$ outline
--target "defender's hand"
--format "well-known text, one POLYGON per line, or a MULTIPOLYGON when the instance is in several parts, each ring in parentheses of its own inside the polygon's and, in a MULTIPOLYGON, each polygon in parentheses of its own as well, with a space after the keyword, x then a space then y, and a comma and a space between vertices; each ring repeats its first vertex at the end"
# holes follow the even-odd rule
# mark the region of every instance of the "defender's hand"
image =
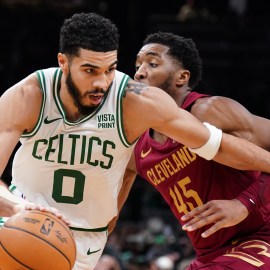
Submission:
POLYGON ((220 229, 236 225, 245 219, 248 215, 248 211, 246 207, 237 199, 231 200, 214 200, 210 201, 205 204, 194 209, 185 215, 180 219, 183 221, 188 221, 182 227, 183 230, 192 231, 210 224, 215 223, 209 229, 202 233, 201 237, 205 238, 211 235, 220 229))

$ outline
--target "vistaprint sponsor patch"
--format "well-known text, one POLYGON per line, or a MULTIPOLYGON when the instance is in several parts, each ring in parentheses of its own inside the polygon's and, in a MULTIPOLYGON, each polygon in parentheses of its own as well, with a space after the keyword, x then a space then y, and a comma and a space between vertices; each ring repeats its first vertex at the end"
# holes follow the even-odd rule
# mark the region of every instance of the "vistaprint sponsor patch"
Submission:
POLYGON ((97 117, 97 127, 101 129, 110 129, 115 128, 115 116, 116 115, 112 114, 107 113, 109 114, 104 113, 106 114, 98 114, 97 117))

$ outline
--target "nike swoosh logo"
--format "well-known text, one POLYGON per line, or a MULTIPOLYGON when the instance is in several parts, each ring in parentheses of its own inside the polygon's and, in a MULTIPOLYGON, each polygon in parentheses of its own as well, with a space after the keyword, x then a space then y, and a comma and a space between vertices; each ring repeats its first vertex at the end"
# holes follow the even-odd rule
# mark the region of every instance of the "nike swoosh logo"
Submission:
POLYGON ((88 255, 99 252, 101 249, 96 250, 91 252, 90 249, 90 247, 87 252, 87 256, 88 255))
POLYGON ((233 245, 236 244, 239 240, 239 238, 237 239, 235 239, 231 241, 232 246, 233 245))
POLYGON ((144 158, 151 152, 152 148, 150 146, 150 149, 148 151, 144 152, 143 151, 142 149, 141 153, 141 158, 143 159, 144 158))
POLYGON ((48 117, 48 115, 44 120, 45 125, 46 124, 49 124, 55 121, 62 119, 63 118, 59 118, 51 119, 49 121, 48 117))

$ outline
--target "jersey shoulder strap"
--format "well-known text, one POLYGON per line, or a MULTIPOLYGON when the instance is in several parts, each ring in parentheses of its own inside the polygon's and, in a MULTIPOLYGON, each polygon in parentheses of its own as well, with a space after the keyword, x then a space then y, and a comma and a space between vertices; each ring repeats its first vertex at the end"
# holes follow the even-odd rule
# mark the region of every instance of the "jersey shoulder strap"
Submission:
POLYGON ((190 110, 192 106, 195 102, 198 99, 204 97, 208 97, 210 96, 206 94, 202 94, 195 92, 190 92, 186 97, 182 105, 181 104, 181 108, 186 110, 189 111, 190 111, 190 110))

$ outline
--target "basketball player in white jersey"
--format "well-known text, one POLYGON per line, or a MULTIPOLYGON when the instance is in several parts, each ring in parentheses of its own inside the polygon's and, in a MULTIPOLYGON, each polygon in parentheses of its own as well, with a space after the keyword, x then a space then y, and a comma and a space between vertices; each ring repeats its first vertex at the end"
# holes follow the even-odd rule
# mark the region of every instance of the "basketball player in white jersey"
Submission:
MULTIPOLYGON (((124 172, 137 139, 147 129, 152 128, 188 146, 195 153, 207 159, 213 159, 224 164, 240 169, 259 170, 270 172, 270 153, 248 142, 226 134, 206 123, 202 124, 188 112, 180 109, 169 95, 160 89, 135 82, 125 74, 116 70, 117 66, 118 34, 117 27, 110 21, 94 13, 74 15, 63 23, 60 35, 60 51, 58 55, 59 67, 40 70, 30 75, 6 91, 0 99, 0 176, 3 171, 15 146, 20 139, 22 144, 16 154, 13 164, 13 176, 12 185, 18 188, 28 203, 18 199, 2 186, 0 186, 0 215, 8 217, 19 211, 33 208, 51 212, 69 224, 77 242, 77 258, 74 270, 93 270, 106 244, 108 223, 118 214, 117 198, 127 196, 123 179, 124 172)), ((179 81, 184 74, 178 74, 179 81)))

